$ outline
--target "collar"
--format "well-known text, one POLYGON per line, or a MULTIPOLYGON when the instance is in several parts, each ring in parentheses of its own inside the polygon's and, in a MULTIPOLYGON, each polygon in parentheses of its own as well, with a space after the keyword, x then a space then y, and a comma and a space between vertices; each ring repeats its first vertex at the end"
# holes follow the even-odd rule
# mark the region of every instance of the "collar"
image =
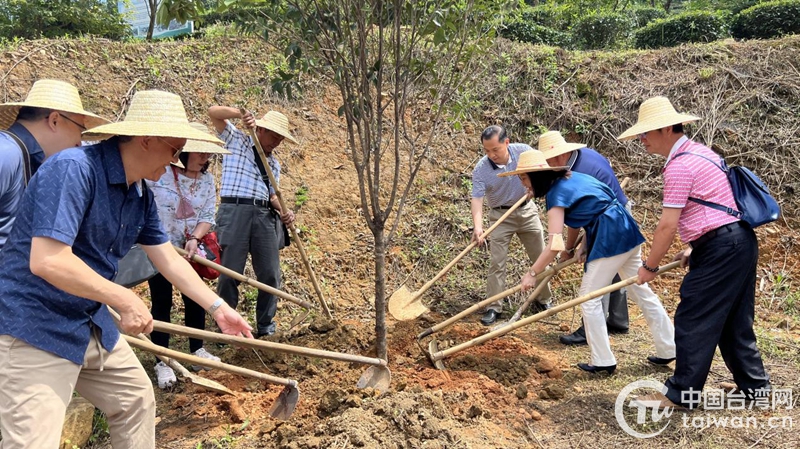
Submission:
POLYGON ((664 167, 665 169, 669 162, 674 156, 680 147, 684 145, 689 139, 685 135, 680 138, 675 143, 672 147, 669 154, 668 155, 665 162, 664 167))
POLYGON ((8 130, 14 134, 25 144, 30 156, 41 159, 40 164, 44 158, 44 151, 35 138, 26 127, 16 121, 8 130))
POLYGON ((112 138, 88 148, 96 147, 100 147, 100 151, 102 158, 104 167, 109 184, 127 184, 127 180, 118 143, 118 139, 112 138))
POLYGON ((570 157, 567 162, 567 166, 569 171, 571 171, 579 155, 580 149, 578 149, 573 151, 570 157))

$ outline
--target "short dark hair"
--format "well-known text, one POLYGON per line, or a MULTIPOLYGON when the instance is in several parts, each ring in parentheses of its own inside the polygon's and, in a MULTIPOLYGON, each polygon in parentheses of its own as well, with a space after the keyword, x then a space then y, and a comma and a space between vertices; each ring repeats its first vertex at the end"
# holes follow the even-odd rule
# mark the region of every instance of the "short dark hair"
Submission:
POLYGON ((530 180, 534 195, 535 198, 542 198, 548 193, 552 186, 558 179, 570 177, 571 172, 564 170, 552 171, 554 170, 546 170, 548 171, 532 172, 528 172, 527 174, 530 180))
POLYGON ((55 110, 47 108, 33 107, 29 106, 22 106, 17 115, 17 120, 26 121, 37 121, 48 118, 51 113, 55 112, 55 110))
MULTIPOLYGON (((189 155, 190 157, 191 152, 187 152, 183 151, 179 156, 179 158, 180 162, 185 166, 183 167, 188 167, 189 155)), ((200 171, 202 173, 206 173, 209 167, 210 163, 210 158, 203 166, 200 171)))
POLYGON ((676 124, 672 125, 672 131, 675 133, 684 133, 684 128, 683 124, 679 123, 680 124, 676 124))
POLYGON ((481 137, 481 142, 492 139, 494 136, 498 136, 498 141, 500 142, 504 141, 507 137, 507 133, 506 129, 502 126, 498 125, 492 125, 483 130, 481 137))

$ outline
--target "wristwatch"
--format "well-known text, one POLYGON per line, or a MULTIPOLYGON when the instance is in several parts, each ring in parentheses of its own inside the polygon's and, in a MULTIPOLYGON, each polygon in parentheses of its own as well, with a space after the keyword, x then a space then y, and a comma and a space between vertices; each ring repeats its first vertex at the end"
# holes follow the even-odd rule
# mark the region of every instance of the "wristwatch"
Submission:
POLYGON ((210 315, 212 315, 224 304, 224 300, 223 299, 218 297, 216 301, 211 305, 207 311, 210 315))

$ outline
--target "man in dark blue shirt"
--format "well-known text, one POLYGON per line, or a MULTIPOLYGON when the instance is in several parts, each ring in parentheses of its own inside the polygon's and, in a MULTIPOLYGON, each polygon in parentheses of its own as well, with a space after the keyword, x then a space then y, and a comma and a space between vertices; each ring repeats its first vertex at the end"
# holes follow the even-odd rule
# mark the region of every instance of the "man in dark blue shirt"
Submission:
POLYGON ((64 149, 79 146, 81 142, 81 133, 89 127, 98 126, 109 122, 83 109, 82 102, 77 89, 70 84, 62 81, 44 79, 36 81, 30 90, 24 102, 7 103, 0 105, 0 131, 0 148, 0 250, 3 248, 13 226, 16 213, 29 178, 34 174, 46 158, 64 149))
POLYGON ((152 331, 153 321, 145 303, 130 290, 111 282, 116 274, 119 260, 138 241, 163 276, 210 313, 224 333, 251 336, 251 327, 198 277, 193 268, 174 251, 160 223, 152 193, 142 187, 142 179, 158 180, 170 162, 175 162, 188 139, 218 142, 217 138, 190 127, 180 97, 162 91, 141 91, 134 96, 124 121, 94 128, 91 134, 109 139, 93 146, 65 150, 48 159, 39 169, 26 190, 9 243, 4 250, 0 275, 0 427, 3 449, 58 447, 66 407, 75 390, 107 414, 113 448, 150 449, 155 447, 155 402, 151 383, 142 366, 119 332, 106 306, 111 306, 120 313, 120 329, 129 334, 152 331))
MULTIPOLYGON (((567 166, 571 170, 589 175, 608 185, 616 195, 618 202, 630 210, 630 203, 624 194, 610 163, 604 156, 580 143, 567 143, 558 131, 551 131, 541 135, 540 139, 552 140, 553 144, 544 150, 544 154, 550 166, 567 166)), ((628 333, 629 321, 626 291, 622 289, 606 295, 602 298, 604 309, 607 309, 607 328, 609 333, 628 333)), ((587 341, 584 326, 583 325, 571 334, 560 336, 560 342, 566 345, 586 345, 587 341)), ((569 227, 564 257, 572 257, 579 230, 569 227)), ((619 274, 611 282, 620 282, 619 274)))

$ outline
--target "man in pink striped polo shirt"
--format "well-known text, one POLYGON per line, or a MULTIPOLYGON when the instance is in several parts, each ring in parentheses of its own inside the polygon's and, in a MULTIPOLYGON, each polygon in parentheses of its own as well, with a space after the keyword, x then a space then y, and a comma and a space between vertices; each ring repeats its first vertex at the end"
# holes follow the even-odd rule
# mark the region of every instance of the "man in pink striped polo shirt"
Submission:
MULTIPOLYGON (((650 253, 639 271, 639 284, 650 282, 656 275, 659 264, 669 249, 677 231, 688 248, 674 257, 691 267, 680 288, 681 300, 674 316, 676 353, 675 373, 666 382, 667 393, 640 398, 645 401, 660 401, 661 407, 692 408, 699 404, 700 393, 706 381, 717 345, 739 389, 749 398, 765 394, 770 390, 769 377, 764 368, 753 328, 758 243, 754 232, 747 224, 732 215, 692 201, 698 199, 723 205, 736 211, 733 194, 725 173, 717 165, 721 158, 708 147, 688 139, 684 133, 683 124, 699 120, 696 116, 677 113, 666 97, 654 97, 641 104, 637 123, 619 136, 619 140, 639 138, 649 154, 665 156, 663 206, 662 215, 656 228, 650 253)), ((673 361, 650 356, 648 360, 655 365, 666 365, 673 361)))

